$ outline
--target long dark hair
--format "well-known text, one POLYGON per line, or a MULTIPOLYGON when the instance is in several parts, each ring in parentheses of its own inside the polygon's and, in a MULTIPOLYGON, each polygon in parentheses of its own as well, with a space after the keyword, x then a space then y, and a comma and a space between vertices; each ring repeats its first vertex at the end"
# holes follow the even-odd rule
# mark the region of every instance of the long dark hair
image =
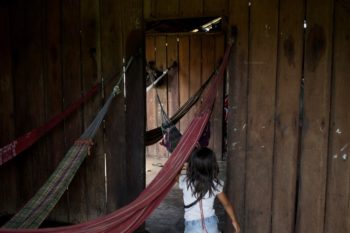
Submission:
POLYGON ((208 191, 210 196, 214 195, 213 191, 217 189, 217 185, 221 183, 218 178, 219 168, 216 159, 215 153, 209 148, 204 147, 195 150, 190 157, 187 169, 187 184, 188 188, 191 188, 193 193, 196 198, 203 198, 208 191))

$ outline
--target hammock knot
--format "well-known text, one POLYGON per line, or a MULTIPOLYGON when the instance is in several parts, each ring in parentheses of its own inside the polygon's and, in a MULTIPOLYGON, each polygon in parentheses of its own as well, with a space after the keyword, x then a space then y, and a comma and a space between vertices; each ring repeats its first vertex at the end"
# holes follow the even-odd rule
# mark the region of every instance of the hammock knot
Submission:
POLYGON ((88 147, 88 153, 86 154, 91 155, 91 148, 94 144, 94 142, 90 139, 80 139, 76 140, 74 144, 77 145, 87 145, 88 147))
POLYGON ((114 86, 113 90, 113 94, 114 96, 118 95, 121 91, 120 90, 119 85, 115 85, 117 86, 114 86))

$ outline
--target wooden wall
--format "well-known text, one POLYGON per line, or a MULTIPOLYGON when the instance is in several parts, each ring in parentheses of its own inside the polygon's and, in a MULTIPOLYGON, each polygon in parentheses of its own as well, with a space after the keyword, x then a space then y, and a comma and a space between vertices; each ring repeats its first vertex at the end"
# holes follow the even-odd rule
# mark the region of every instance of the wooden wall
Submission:
MULTIPOLYGON (((97 0, 74 1, 70 0, 36 0, 32 1, 17 0, 13 1, 0 1, 0 133, 0 146, 4 145, 26 132, 39 126, 64 109, 102 79, 107 79, 121 70, 123 60, 136 55, 126 79, 125 98, 123 93, 115 98, 104 122, 94 140, 93 154, 87 158, 59 203, 50 216, 51 220, 74 223, 81 222, 100 216, 112 211, 133 199, 144 187, 144 151, 145 107, 143 63, 144 40, 142 18, 142 0, 125 1, 97 0), (105 178, 105 164, 107 164, 107 178, 105 178)), ((54 170, 74 141, 90 123, 110 93, 116 81, 115 77, 113 82, 105 83, 96 96, 36 144, 13 160, 0 167, 0 215, 13 214, 29 200, 54 170)))
MULTIPOLYGON (((164 109, 170 117, 194 94, 218 67, 223 56, 225 40, 223 33, 204 34, 188 33, 174 34, 152 34, 146 35, 146 60, 155 62, 155 67, 159 70, 163 70, 170 66, 176 61, 177 67, 169 72, 169 75, 164 78, 161 83, 147 93, 147 129, 151 129, 162 125, 162 119, 160 106, 156 98, 156 91, 157 91, 164 109)), ((213 148, 220 160, 222 159, 223 123, 223 107, 224 81, 222 78, 218 92, 214 111, 211 117, 211 134, 209 146, 213 148)), ((182 118, 177 126, 179 130, 183 133, 198 110, 201 100, 182 118)), ((147 147, 147 155, 155 157, 169 156, 166 149, 158 143, 147 147)))
MULTIPOLYGON (((224 1, 204 0, 189 1, 175 0, 170 1, 144 0, 144 17, 148 20, 210 16, 223 16, 228 19, 227 34, 233 26, 237 29, 237 35, 230 62, 229 73, 228 162, 226 189, 235 205, 243 233, 299 233, 350 232, 350 181, 349 147, 350 139, 350 111, 346 102, 349 98, 349 79, 350 29, 347 23, 350 19, 350 2, 346 0, 295 0, 224 1)), ((188 54, 192 51, 188 44, 180 44, 188 54)), ((191 62, 185 63, 193 73, 197 71, 192 66, 191 62)), ((225 231, 231 232, 230 220, 225 231)), ((187 90, 179 89, 180 93, 187 90)))
MULTIPOLYGON (((350 28, 346 22, 350 19, 350 2, 325 0, 319 1, 309 0, 305 1, 269 0, 245 2, 238 0, 231 0, 230 4, 229 25, 236 27, 238 32, 230 63, 228 135, 228 179, 227 186, 230 198, 234 201, 243 233, 301 233, 350 232, 350 196, 349 169, 350 111, 346 102, 349 97, 349 77, 350 69, 348 65, 350 44, 350 28), (303 29, 304 19, 307 27, 303 29)), ((229 222, 226 228, 231 228, 229 222)))
MULTIPOLYGON (((350 30, 349 26, 350 4, 348 0, 263 0, 255 1, 227 0, 163 1, 159 0, 103 1, 33 0, 0 1, 0 69, 0 105, 0 140, 2 144, 41 124, 60 111, 93 83, 119 69, 123 57, 133 53, 129 48, 139 47, 143 39, 133 40, 142 31, 142 13, 146 20, 183 17, 227 16, 229 27, 235 26, 238 32, 229 67, 228 171, 226 185, 230 199, 234 202, 243 233, 301 233, 350 232, 349 131, 350 120, 347 102, 349 98, 349 78, 350 30), (302 27, 306 19, 307 29, 302 27)), ((82 221, 95 215, 101 215, 116 208, 131 199, 141 188, 144 178, 142 145, 143 121, 137 121, 136 127, 130 127, 135 121, 126 121, 135 115, 143 120, 142 109, 135 109, 129 101, 136 101, 140 107, 141 89, 144 79, 127 84, 127 100, 119 98, 114 102, 115 106, 106 119, 106 130, 97 136, 96 152, 86 162, 51 218, 64 221, 82 221), (101 182, 101 176, 93 176, 93 169, 101 171, 104 152, 108 163, 108 189, 106 205, 100 205, 105 196, 101 182), (140 147, 124 147, 134 143, 134 138, 140 147), (80 195, 84 195, 81 202, 72 203, 80 195), (96 189, 91 190, 90 183, 95 183, 96 189), (128 107, 123 111, 125 101, 128 107)), ((19 157, 0 169, 0 213, 14 213, 37 189, 51 172, 74 139, 82 130, 103 100, 100 96, 83 109, 67 120, 64 124, 19 157)), ((170 55, 158 54, 163 67, 178 56, 180 60, 192 52, 188 39, 179 37, 178 50, 170 50, 170 55)), ((188 60, 180 62, 188 68, 177 76, 190 75, 197 70, 189 68, 197 61, 188 60)), ((151 43, 176 44, 174 40, 164 36, 151 43)), ((182 102, 169 99, 168 103, 175 106, 182 102)), ((178 87, 173 93, 188 92, 178 87)), ((104 93, 109 93, 111 87, 107 86, 104 93)), ((139 71, 143 68, 139 60, 139 71)), ((227 232, 231 228, 228 221, 227 232)))
POLYGON ((228 15, 229 12, 228 7, 230 0, 190 0, 192 1, 184 0, 166 0, 168 1, 160 0, 144 0, 144 18, 147 20, 157 19, 176 18, 186 18, 206 16, 219 16, 228 15))

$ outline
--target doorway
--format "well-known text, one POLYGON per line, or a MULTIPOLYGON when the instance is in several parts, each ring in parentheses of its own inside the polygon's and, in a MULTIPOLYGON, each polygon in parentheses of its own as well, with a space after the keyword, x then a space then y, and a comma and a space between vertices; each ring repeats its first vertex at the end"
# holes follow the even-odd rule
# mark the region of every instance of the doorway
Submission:
MULTIPOLYGON (((213 18, 205 18, 184 20, 172 20, 148 23, 145 37, 146 61, 148 66, 157 76, 161 76, 164 71, 168 70, 167 74, 151 88, 146 92, 147 124, 147 131, 162 125, 162 107, 169 118, 173 116, 176 112, 208 79, 218 67, 223 56, 225 47, 225 35, 222 30, 222 20, 219 16, 213 18)), ((183 206, 181 190, 175 185, 166 198, 146 222, 146 229, 151 233, 169 232, 183 232, 183 206)), ((224 143, 224 106, 225 82, 221 81, 210 122, 210 138, 208 146, 215 151, 220 167, 220 178, 224 180, 226 172, 226 164, 223 160, 224 143)), ((146 185, 150 182, 162 168, 167 159, 171 155, 164 146, 158 142, 146 147, 146 185)), ((196 113, 201 103, 201 99, 186 113, 176 125, 180 132, 183 133, 196 113)), ((154 80, 146 80, 150 87, 154 80)), ((218 215, 223 218, 223 213, 220 209, 218 215)))

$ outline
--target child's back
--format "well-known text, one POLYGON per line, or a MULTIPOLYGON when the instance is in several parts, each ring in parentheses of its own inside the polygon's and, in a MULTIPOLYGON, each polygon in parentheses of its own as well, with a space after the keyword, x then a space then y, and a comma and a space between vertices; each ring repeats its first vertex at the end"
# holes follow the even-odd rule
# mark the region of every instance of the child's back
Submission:
POLYGON ((183 196, 184 206, 188 206, 192 203, 197 202, 192 206, 188 208, 185 208, 185 212, 184 216, 186 221, 196 220, 201 219, 201 215, 200 206, 201 204, 203 208, 203 215, 205 218, 208 217, 215 215, 215 211, 213 207, 215 198, 217 194, 222 192, 223 190, 223 182, 221 181, 219 182, 221 183, 216 185, 216 189, 213 194, 214 195, 209 195, 209 193, 205 194, 205 195, 200 201, 196 202, 197 198, 192 191, 194 187, 188 187, 186 180, 186 175, 182 175, 179 179, 179 187, 183 192, 183 196))
POLYGON ((239 226, 236 220, 232 205, 223 192, 223 181, 218 178, 219 169, 214 152, 207 148, 201 148, 196 150, 195 150, 190 159, 187 168, 186 175, 180 175, 178 179, 179 183, 179 187, 183 192, 183 196, 185 212, 184 216, 185 220, 185 233, 198 233, 202 232, 209 233, 218 233, 218 219, 213 208, 215 197, 218 196, 219 201, 222 203, 231 220, 236 232, 239 232, 239 226))

